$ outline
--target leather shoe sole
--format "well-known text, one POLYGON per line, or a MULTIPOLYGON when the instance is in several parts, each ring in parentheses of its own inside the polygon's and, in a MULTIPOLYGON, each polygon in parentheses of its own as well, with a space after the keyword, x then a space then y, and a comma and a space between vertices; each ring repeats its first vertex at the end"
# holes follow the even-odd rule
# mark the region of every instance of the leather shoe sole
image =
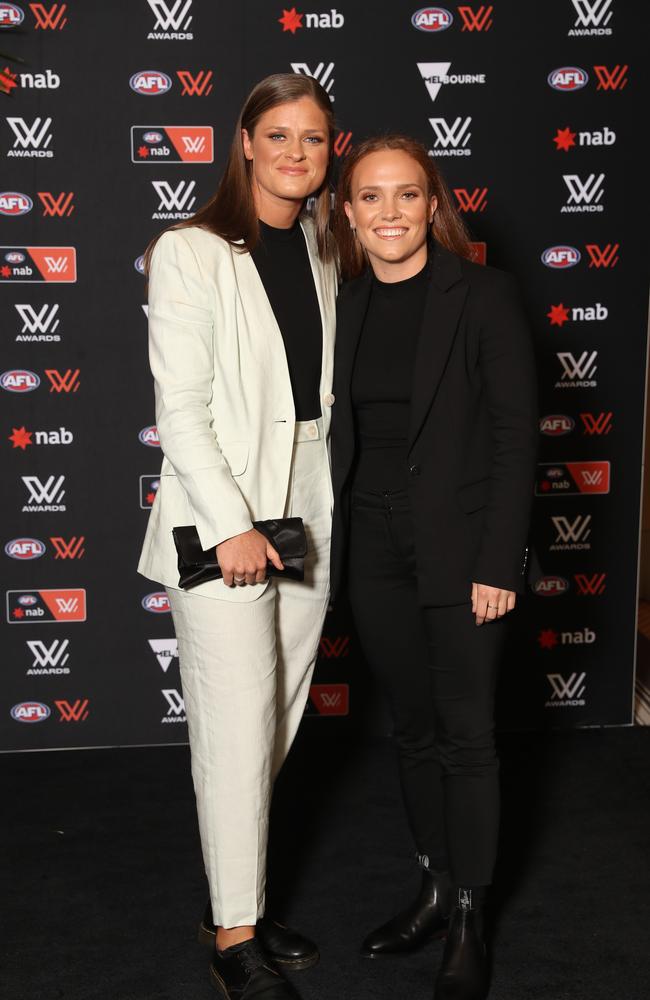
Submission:
POLYGON ((436 940, 446 940, 447 936, 447 929, 443 928, 430 934, 415 944, 402 949, 388 950, 373 950, 362 947, 360 953, 363 958, 370 959, 383 959, 398 958, 412 954, 422 949, 436 940))

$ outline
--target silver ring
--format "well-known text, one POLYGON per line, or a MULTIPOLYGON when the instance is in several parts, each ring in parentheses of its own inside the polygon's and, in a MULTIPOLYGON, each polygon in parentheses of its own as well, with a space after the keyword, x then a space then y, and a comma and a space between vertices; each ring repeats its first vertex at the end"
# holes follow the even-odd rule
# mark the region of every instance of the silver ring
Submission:
POLYGON ((234 583, 238 585, 242 585, 246 582, 245 578, 239 578, 233 577, 234 583))
POLYGON ((492 609, 497 608, 498 610, 498 605, 492 605, 488 604, 487 607, 492 609))

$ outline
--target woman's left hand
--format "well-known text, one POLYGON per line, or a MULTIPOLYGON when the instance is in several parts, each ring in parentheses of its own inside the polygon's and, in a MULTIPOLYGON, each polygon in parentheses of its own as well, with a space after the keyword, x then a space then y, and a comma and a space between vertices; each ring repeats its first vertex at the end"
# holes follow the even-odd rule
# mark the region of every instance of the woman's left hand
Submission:
POLYGON ((508 612, 514 609, 516 601, 516 596, 515 592, 476 583, 472 583, 472 612, 476 617, 476 624, 481 625, 485 622, 493 621, 504 616, 508 612))

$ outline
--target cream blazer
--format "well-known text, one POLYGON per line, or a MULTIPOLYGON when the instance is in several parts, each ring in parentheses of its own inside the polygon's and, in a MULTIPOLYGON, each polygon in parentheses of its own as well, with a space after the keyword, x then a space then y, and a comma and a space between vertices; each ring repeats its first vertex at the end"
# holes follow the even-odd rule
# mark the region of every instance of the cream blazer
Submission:
MULTIPOLYGON (((141 575, 170 587, 178 587, 177 557, 171 528, 181 525, 196 524, 203 549, 210 549, 222 541, 250 529, 254 520, 284 516, 294 439, 295 409, 283 339, 251 254, 235 252, 227 242, 199 227, 164 232, 153 251, 149 284, 149 358, 155 384, 156 421, 163 455, 160 484, 150 515, 138 568, 141 575)), ((300 221, 306 239, 321 313, 323 338, 320 396, 325 435, 328 440, 331 411, 337 280, 335 263, 323 264, 318 257, 313 223, 306 217, 300 221)), ((252 601, 259 597, 267 584, 229 589, 220 580, 194 587, 193 593, 233 601, 252 601)), ((322 486, 331 493, 330 481, 322 486)))

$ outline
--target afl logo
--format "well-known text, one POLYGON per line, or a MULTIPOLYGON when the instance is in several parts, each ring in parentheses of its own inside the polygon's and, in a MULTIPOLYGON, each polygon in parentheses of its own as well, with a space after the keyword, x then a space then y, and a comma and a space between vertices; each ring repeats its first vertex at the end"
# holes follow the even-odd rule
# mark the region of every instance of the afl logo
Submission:
POLYGON ((9 370, 0 375, 0 384, 4 390, 19 393, 25 393, 37 389, 40 384, 40 378, 36 373, 26 370, 9 370))
POLYGON ((438 32, 443 31, 450 27, 453 22, 453 15, 446 9, 439 7, 426 7, 420 9, 413 14, 411 20, 412 25, 417 29, 426 32, 438 32))
POLYGON ((19 26, 24 21, 24 12, 13 3, 2 2, 0 5, 0 28, 11 28, 19 26))
POLYGON ((26 214, 33 208, 33 202, 27 195, 17 192, 10 191, 0 192, 0 214, 7 216, 18 216, 26 214))
POLYGON ((161 71, 140 71, 132 75, 130 79, 130 87, 137 93, 146 96, 158 96, 167 92, 172 88, 172 79, 167 75, 161 71))
POLYGON ((142 275, 145 273, 144 260, 144 255, 140 255, 134 262, 134 266, 137 272, 142 275))
POLYGON ((168 597, 165 592, 155 592, 145 596, 142 600, 142 607, 146 610, 153 613, 166 613, 170 612, 170 606, 168 597))
POLYGON ((561 478, 565 475, 563 469, 556 467, 551 467, 546 470, 546 474, 547 478, 552 479, 556 479, 561 478))
POLYGON ((4 549, 5 554, 11 558, 19 560, 32 560, 43 556, 46 550, 46 546, 42 541, 31 538, 18 538, 10 541, 5 544, 4 549))
POLYGON ((31 607, 38 603, 38 598, 31 594, 23 594, 17 598, 17 603, 24 607, 31 607))
POLYGON ((138 438, 142 444, 152 447, 160 447, 159 435, 156 426, 149 426, 142 429, 139 433, 138 438))
POLYGON ((163 137, 162 133, 155 131, 148 131, 143 134, 142 138, 145 142, 149 144, 158 144, 163 141, 163 137))
POLYGON ((548 575, 540 578, 534 583, 532 589, 537 596, 547 597, 560 596, 566 593, 569 589, 569 583, 566 579, 559 576, 548 575))
POLYGON ((555 414, 543 417, 540 421, 540 432, 547 436, 561 436, 569 433, 574 429, 575 421, 570 416, 566 415, 555 414))
POLYGON ((558 269, 568 269, 578 264, 582 256, 576 247, 560 245, 547 248, 541 255, 542 263, 549 268, 558 269))
POLYGON ((567 92, 578 90, 585 87, 589 78, 586 71, 578 67, 562 67, 552 71, 547 78, 549 86, 558 91, 567 92))
POLYGON ((26 255, 19 251, 11 251, 4 255, 4 259, 11 264, 19 264, 23 263, 26 259, 26 255))
POLYGON ((12 718, 16 721, 24 723, 36 723, 44 721, 50 716, 51 712, 50 708, 46 705, 42 703, 33 701, 26 701, 13 706, 10 712, 12 718))

